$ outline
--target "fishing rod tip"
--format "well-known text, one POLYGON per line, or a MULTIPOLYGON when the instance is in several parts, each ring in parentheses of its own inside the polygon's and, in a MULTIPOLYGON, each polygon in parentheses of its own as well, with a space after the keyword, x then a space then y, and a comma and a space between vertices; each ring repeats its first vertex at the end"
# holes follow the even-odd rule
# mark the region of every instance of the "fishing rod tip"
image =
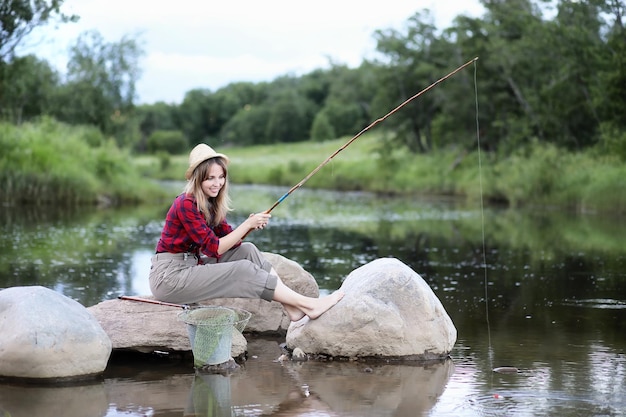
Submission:
POLYGON ((476 61, 480 58, 478 57, 476 57, 472 60, 475 61, 476 61))

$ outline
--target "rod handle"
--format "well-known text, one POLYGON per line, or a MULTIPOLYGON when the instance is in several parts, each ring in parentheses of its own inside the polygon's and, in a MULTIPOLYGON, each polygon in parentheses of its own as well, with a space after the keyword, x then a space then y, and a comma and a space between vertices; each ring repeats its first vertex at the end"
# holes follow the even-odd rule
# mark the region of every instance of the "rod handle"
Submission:
MULTIPOLYGON (((277 204, 275 203, 272 207, 264 211, 265 214, 269 214, 271 211, 277 204)), ((249 234, 253 229, 248 230, 241 239, 242 240, 244 240, 249 234)), ((284 198, 283 199, 287 196, 286 195, 282 197, 284 198)))

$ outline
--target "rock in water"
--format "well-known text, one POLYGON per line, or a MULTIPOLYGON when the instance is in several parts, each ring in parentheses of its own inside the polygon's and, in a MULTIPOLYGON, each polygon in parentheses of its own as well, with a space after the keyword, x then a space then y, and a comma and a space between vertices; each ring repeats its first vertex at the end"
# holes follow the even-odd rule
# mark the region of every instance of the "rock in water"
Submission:
POLYGON ((453 323, 440 301, 423 278, 396 258, 380 258, 355 270, 347 276, 341 287, 345 294, 343 300, 315 320, 303 319, 290 325, 286 339, 289 349, 300 348, 308 354, 355 358, 364 357, 391 358, 418 360, 430 360, 447 358, 456 341, 457 332, 453 323))
POLYGON ((81 304, 59 293, 41 286, 13 287, 0 291, 0 361, 0 376, 33 379, 82 378, 102 373, 106 368, 112 348, 110 340, 94 316, 81 304))

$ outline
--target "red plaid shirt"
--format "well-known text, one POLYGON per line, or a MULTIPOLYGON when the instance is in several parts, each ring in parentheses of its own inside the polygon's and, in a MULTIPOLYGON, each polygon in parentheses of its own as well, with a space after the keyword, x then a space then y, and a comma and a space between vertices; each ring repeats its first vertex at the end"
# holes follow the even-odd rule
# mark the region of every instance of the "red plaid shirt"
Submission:
MULTIPOLYGON (((219 259, 221 255, 218 254, 219 238, 229 234, 233 229, 225 220, 217 226, 211 228, 207 223, 203 214, 198 210, 195 198, 191 195, 187 195, 183 193, 176 198, 168 211, 160 239, 156 247, 156 252, 182 253, 187 252, 197 253, 199 251, 208 256, 219 259)), ((240 242, 233 247, 240 246, 240 242)))

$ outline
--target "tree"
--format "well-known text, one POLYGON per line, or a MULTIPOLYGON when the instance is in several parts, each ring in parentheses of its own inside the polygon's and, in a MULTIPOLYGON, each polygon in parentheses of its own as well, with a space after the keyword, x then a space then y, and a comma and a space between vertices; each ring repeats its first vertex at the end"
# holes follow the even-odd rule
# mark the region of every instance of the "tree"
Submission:
POLYGON ((206 89, 195 89, 187 92, 184 99, 179 108, 177 121, 179 129, 183 130, 192 142, 190 146, 203 141, 218 140, 225 142, 230 142, 236 139, 238 144, 241 139, 237 125, 244 120, 249 120, 247 115, 240 113, 245 109, 252 109, 256 113, 255 107, 266 99, 268 87, 266 83, 255 84, 248 82, 237 82, 228 85, 214 92, 206 89), (223 136, 225 131, 229 131, 227 137, 223 136), (234 118, 238 119, 231 123, 234 118))
POLYGON ((571 149, 583 149, 597 144, 602 115, 597 105, 607 96, 602 81, 603 69, 607 69, 607 60, 611 54, 606 41, 607 26, 603 14, 607 12, 609 3, 614 3, 618 0, 560 0, 556 2, 549 1, 511 0, 483 0, 487 13, 483 20, 487 41, 488 60, 482 66, 489 74, 482 73, 489 81, 482 86, 490 114, 487 128, 498 138, 499 146, 510 150, 525 144, 534 138, 571 149), (543 13, 547 4, 555 7, 554 17, 545 20, 543 13))
POLYGON ((74 124, 92 124, 98 126, 104 134, 116 136, 119 145, 126 145, 121 138, 127 126, 136 95, 135 85, 140 75, 139 59, 145 52, 135 39, 124 36, 119 42, 107 43, 97 31, 90 31, 82 34, 70 51, 70 59, 68 65, 67 81, 59 95, 57 110, 54 115, 64 121, 74 124))
MULTIPOLYGON (((443 57, 449 58, 448 71, 461 66, 473 58, 479 58, 473 65, 456 74, 439 87, 435 88, 432 92, 440 101, 440 108, 433 120, 432 134, 439 146, 453 146, 465 150, 476 150, 476 99, 480 102, 481 107, 479 115, 482 119, 498 112, 497 97, 509 96, 498 87, 499 94, 489 88, 497 72, 489 65, 492 60, 488 46, 488 36, 482 19, 461 15, 456 17, 452 25, 441 32, 441 38, 436 44, 441 62, 447 62, 443 57)), ((480 142, 482 149, 490 150, 494 148, 494 142, 499 137, 495 135, 483 136, 480 142)), ((488 124, 481 122, 481 126, 488 124)))
POLYGON ((329 120, 329 119, 324 110, 322 110, 316 114, 316 115, 311 128, 311 132, 310 136, 312 140, 317 141, 323 141, 333 139, 337 137, 337 136, 333 127, 329 120))
MULTIPOLYGON (((539 92, 546 87, 546 79, 552 72, 554 65, 552 56, 548 52, 548 42, 541 10, 529 0, 482 0, 487 12, 482 20, 481 29, 486 36, 483 40, 484 52, 479 63, 482 77, 489 80, 482 84, 479 91, 487 107, 482 110, 487 113, 486 120, 482 127, 487 131, 492 149, 497 149, 505 145, 510 150, 530 141, 533 137, 543 139, 547 137, 542 122, 541 98, 539 92)), ((473 44, 470 39, 466 44, 473 44)))
POLYGON ((605 58, 603 66, 598 75, 600 82, 593 91, 594 101, 597 105, 603 120, 626 132, 626 28, 623 19, 626 12, 626 3, 622 0, 607 0, 603 8, 609 18, 606 44, 608 53, 605 58))
POLYGON ((582 149, 597 143, 600 118, 596 104, 593 102, 592 91, 596 90, 601 81, 598 75, 607 59, 608 49, 602 35, 604 22, 601 16, 601 8, 592 1, 573 2, 568 0, 562 0, 558 5, 556 18, 547 25, 549 29, 548 38, 553 41, 552 50, 553 62, 558 62, 558 66, 554 66, 552 73, 557 75, 546 81, 546 88, 542 89, 541 101, 544 115, 544 131, 547 137, 553 137, 556 144, 573 149, 582 149))
POLYGON ((343 65, 334 65, 329 72, 331 80, 328 93, 320 112, 324 114, 323 122, 329 122, 336 137, 356 134, 371 122, 370 104, 377 88, 376 80, 371 77, 374 75, 372 65, 365 63, 355 70, 343 65))
MULTIPOLYGON (((448 67, 449 58, 439 56, 437 32, 429 11, 425 10, 417 13, 409 19, 405 33, 395 30, 377 31, 375 35, 377 42, 377 51, 384 55, 384 59, 378 60, 378 78, 380 86, 373 101, 373 108, 376 113, 383 115, 440 78, 443 67, 448 67)), ((439 109, 440 101, 436 95, 430 94, 408 104, 387 124, 395 129, 395 141, 415 153, 429 152, 432 148, 432 122, 439 109)))
MULTIPOLYGON (((134 113, 137 120, 140 136, 139 141, 133 145, 138 152, 145 152, 148 146, 147 141, 151 134, 158 130, 170 131, 179 129, 175 122, 177 111, 177 106, 162 102, 158 102, 150 105, 143 105, 136 107, 134 113)), ((185 142, 185 147, 187 146, 187 142, 185 142)))
MULTIPOLYGON (((227 138, 223 137, 224 130, 231 120, 236 119, 235 124, 244 123, 255 119, 255 124, 259 119, 259 115, 266 113, 258 108, 267 98, 267 83, 254 84, 249 82, 238 82, 232 83, 223 88, 217 90, 211 98, 211 106, 215 116, 212 120, 212 130, 211 135, 217 135, 222 141, 229 142, 235 138, 231 137, 227 138)), ((236 143, 243 139, 245 143, 254 143, 258 136, 252 132, 259 132, 258 128, 251 127, 244 129, 253 135, 245 139, 240 136, 236 139, 236 143)), ((228 129, 232 129, 232 124, 228 129)))
POLYGON ((215 134, 218 130, 216 125, 217 113, 212 103, 212 92, 207 89, 196 89, 186 92, 183 102, 180 104, 176 123, 181 131, 182 130, 188 138, 191 146, 208 140, 210 136, 215 134))
POLYGON ((268 106, 262 105, 248 105, 243 108, 227 121, 220 131, 219 138, 222 143, 231 144, 238 146, 245 146, 263 143, 267 143, 266 133, 265 131, 270 112, 268 106))
POLYGON ((322 69, 316 69, 309 73, 302 76, 299 81, 299 88, 303 95, 319 108, 321 108, 326 100, 330 90, 334 77, 334 71, 330 71, 322 69))
POLYGON ((626 3, 622 0, 607 0, 603 8, 608 17, 607 48, 609 52, 598 75, 599 82, 592 92, 602 122, 600 126, 599 150, 610 155, 617 155, 622 161, 626 161, 626 30, 623 20, 626 9, 626 3))
POLYGON ((1 89, 2 93, 0 97, 0 114, 5 118, 19 124, 24 120, 28 120, 46 113, 50 110, 52 97, 59 84, 59 76, 49 65, 46 61, 40 60, 32 55, 16 58, 2 68, 0 79, 4 80, 4 85, 1 89))
POLYGON ((315 114, 316 106, 312 101, 300 93, 298 80, 292 77, 281 77, 273 82, 271 92, 268 98, 265 102, 269 107, 269 113, 265 130, 265 139, 262 143, 284 143, 301 141, 309 139, 310 135, 310 130, 315 114))
POLYGON ((74 15, 67 15, 61 12, 61 7, 65 0, 4 0, 0 2, 0 62, 4 62, 13 55, 16 47, 25 40, 30 33, 36 28, 45 25, 51 21, 57 21, 62 23, 78 21, 78 16, 74 15))

